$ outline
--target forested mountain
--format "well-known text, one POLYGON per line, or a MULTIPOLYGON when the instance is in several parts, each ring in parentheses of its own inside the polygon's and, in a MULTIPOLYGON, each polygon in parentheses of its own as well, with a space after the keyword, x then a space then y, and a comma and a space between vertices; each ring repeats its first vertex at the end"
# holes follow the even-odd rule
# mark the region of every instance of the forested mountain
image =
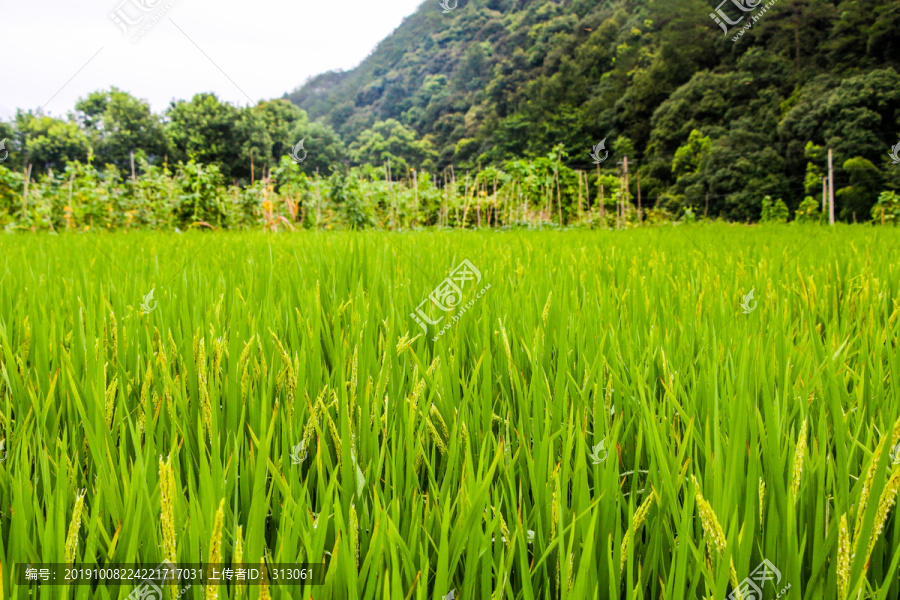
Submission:
POLYGON ((889 153, 900 135, 900 1, 872 0, 727 0, 720 4, 704 0, 517 0, 469 0, 446 14, 435 0, 426 2, 354 70, 317 76, 286 97, 310 115, 330 125, 349 146, 351 161, 380 164, 390 156, 427 169, 472 169, 516 159, 548 156, 562 143, 566 165, 591 171, 590 147, 604 139, 613 159, 629 158, 633 174, 640 177, 645 197, 664 206, 694 205, 702 211, 736 219, 757 218, 761 196, 781 197, 795 210, 804 196, 820 197, 828 147, 833 149, 840 218, 866 218, 880 188, 898 188, 898 175, 889 153), (724 32, 711 16, 718 7, 728 22, 741 21, 724 32))

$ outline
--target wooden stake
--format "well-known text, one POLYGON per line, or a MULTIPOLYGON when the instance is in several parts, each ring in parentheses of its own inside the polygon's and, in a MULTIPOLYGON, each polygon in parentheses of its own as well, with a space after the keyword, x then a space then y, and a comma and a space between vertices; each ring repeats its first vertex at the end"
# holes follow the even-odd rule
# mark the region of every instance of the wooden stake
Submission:
POLYGON ((417 171, 413 168, 413 181, 414 197, 414 201, 413 217, 414 219, 418 211, 418 198, 417 171))
POLYGON ((834 225, 835 220, 834 215, 834 181, 833 168, 832 151, 829 147, 828 155, 829 183, 828 187, 829 195, 829 219, 830 225, 834 225))
POLYGON ((494 226, 497 226, 498 219, 497 190, 497 184, 498 182, 497 177, 497 173, 495 172, 494 180, 493 185, 493 198, 492 205, 493 203, 494 222, 494 226))
POLYGON ((622 221, 624 227, 627 223, 625 217, 625 208, 629 191, 628 164, 628 159, 626 155, 623 160, 624 170, 624 177, 625 183, 624 192, 622 195, 622 221))
POLYGON ((578 218, 581 219, 582 209, 582 177, 581 179, 582 174, 580 171, 576 171, 578 182, 578 218))
POLYGON ((640 224, 642 220, 642 202, 641 198, 640 175, 640 170, 637 173, 637 187, 638 209, 638 223, 640 224))
POLYGON ((604 207, 605 203, 604 186, 600 183, 600 213, 601 219, 603 219, 605 224, 605 212, 604 207))
POLYGON ((559 227, 562 228, 563 224, 562 214, 561 209, 561 197, 559 180, 558 167, 558 162, 557 167, 554 172, 557 191, 558 211, 559 223, 559 227))
MULTIPOLYGON (((72 206, 73 184, 75 175, 74 171, 70 174, 69 186, 68 203, 69 211, 69 215, 74 215, 74 207, 72 206)), ((70 219, 67 214, 66 229, 70 229, 70 219)), ((74 222, 74 217, 71 217, 71 221, 74 222)))
POLYGON ((600 201, 599 199, 600 207, 600 216, 602 221, 604 218, 604 210, 603 187, 601 181, 599 163, 596 164, 597 170, 597 179, 598 179, 597 183, 600 195, 600 201))
POLYGON ((32 165, 28 164, 26 169, 24 186, 23 193, 23 203, 22 208, 23 222, 27 217, 27 198, 28 190, 30 182, 30 177, 32 170, 32 165))
POLYGON ((316 228, 321 227, 321 208, 320 181, 318 176, 319 172, 318 167, 316 167, 316 228))

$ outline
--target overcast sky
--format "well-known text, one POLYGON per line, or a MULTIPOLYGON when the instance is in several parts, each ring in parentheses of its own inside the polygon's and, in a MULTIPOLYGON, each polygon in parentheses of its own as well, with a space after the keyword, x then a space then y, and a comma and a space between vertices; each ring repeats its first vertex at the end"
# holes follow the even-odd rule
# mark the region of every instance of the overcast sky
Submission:
POLYGON ((150 102, 153 111, 161 112, 172 99, 188 99, 199 92, 214 92, 222 99, 243 105, 266 98, 278 97, 303 83, 308 77, 332 69, 351 69, 418 7, 422 0, 327 0, 316 2, 303 0, 0 0, 0 39, 5 53, 0 63, 0 119, 9 119, 17 108, 34 109, 44 106, 46 113, 61 117, 72 109, 77 99, 92 91, 116 86, 150 102), (117 14, 128 31, 128 36, 110 15, 117 14))

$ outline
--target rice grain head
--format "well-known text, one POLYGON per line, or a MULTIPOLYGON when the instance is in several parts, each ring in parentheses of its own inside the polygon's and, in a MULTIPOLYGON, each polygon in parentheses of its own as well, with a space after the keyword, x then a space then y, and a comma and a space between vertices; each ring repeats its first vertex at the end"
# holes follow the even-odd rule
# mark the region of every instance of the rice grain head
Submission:
POLYGON ((350 538, 352 550, 355 557, 356 570, 358 571, 359 567, 359 538, 358 515, 354 504, 351 504, 349 517, 351 534, 350 538))
POLYGON ((855 529, 852 539, 854 544, 854 555, 858 548, 860 532, 863 524, 869 494, 875 479, 876 473, 877 465, 884 449, 886 443, 890 442, 890 446, 892 449, 900 438, 900 418, 898 418, 894 425, 890 439, 883 437, 873 452, 866 475, 864 484, 858 504, 855 529))
POLYGON ((546 327, 548 317, 551 306, 552 294, 552 290, 548 295, 547 300, 544 307, 542 311, 542 322, 544 327, 546 327))
POLYGON ((350 403, 351 409, 350 414, 352 420, 355 416, 355 411, 354 407, 356 406, 357 398, 358 374, 358 346, 354 346, 354 349, 351 362, 350 394, 350 403))
MULTIPOLYGON (((551 541, 556 538, 558 516, 559 514, 559 506, 556 488, 554 484, 554 491, 552 496, 551 509, 551 541)), ((559 596, 560 584, 561 560, 558 549, 555 584, 557 597, 559 596)))
POLYGON ((506 331, 501 322, 500 323, 500 331, 504 345, 504 349, 507 359, 507 364, 510 380, 511 392, 514 398, 513 375, 513 360, 511 354, 511 349, 506 331))
MULTIPOLYGON (((900 468, 897 467, 885 487, 880 498, 873 525, 873 529, 869 541, 865 557, 865 564, 867 569, 872 552, 877 541, 881 534, 888 515, 896 500, 897 493, 900 488, 900 468)), ((859 539, 855 542, 859 545, 859 539)))
MULTIPOLYGON (((427 428, 431 436, 441 455, 447 455, 448 449, 446 444, 440 433, 435 426, 430 415, 426 415, 425 418, 427 428)), ((431 411, 434 411, 433 406, 431 411)), ((446 426, 444 426, 445 430, 446 426)))
POLYGON ((632 539, 642 525, 656 496, 655 491, 652 491, 650 495, 645 499, 635 513, 632 527, 626 533, 621 546, 620 571, 623 569, 627 560, 627 553, 632 539))
POLYGON ((70 565, 74 562, 78 544, 78 538, 82 516, 83 505, 84 501, 84 493, 82 492, 76 496, 76 500, 73 510, 72 518, 69 525, 65 546, 65 557, 64 561, 66 565, 70 565))
MULTIPOLYGON (((261 578, 259 586, 259 600, 271 600, 271 596, 268 584, 266 578, 261 578)), ((267 572, 266 567, 265 561, 261 559, 260 564, 260 572, 267 572)))
POLYGON ((804 418, 795 451, 793 462, 791 487, 792 495, 795 499, 799 491, 804 458, 806 452, 807 440, 807 422, 804 418))
POLYGON ((729 564, 730 579, 733 589, 734 597, 738 600, 742 600, 743 597, 740 588, 734 563, 732 558, 729 564))
POLYGON ((703 529, 709 538, 708 543, 716 549, 720 555, 724 554, 726 547, 726 537, 722 528, 711 506, 701 493, 699 483, 692 474, 692 478, 695 488, 695 496, 697 503, 703 529))
POLYGON ((175 480, 170 456, 164 463, 160 457, 159 466, 160 488, 161 522, 163 541, 164 559, 175 564, 177 551, 176 541, 174 505, 176 496, 175 480))
POLYGON ((764 518, 764 513, 766 490, 766 486, 765 482, 761 476, 759 479, 758 493, 759 495, 759 511, 760 527, 762 530, 764 518))
POLYGON ((836 566, 838 587, 838 600, 845 600, 846 598, 849 586, 851 562, 849 533, 846 514, 840 518, 838 545, 838 553, 836 566))
POLYGON ((113 379, 106 390, 105 407, 105 420, 108 428, 111 426, 114 415, 116 394, 118 383, 118 379, 116 375, 113 379))
MULTIPOLYGON (((235 568, 242 568, 243 558, 243 545, 242 526, 238 525, 236 529, 234 552, 232 563, 235 565, 235 568)), ((238 584, 235 588, 235 598, 238 599, 243 597, 245 592, 245 584, 238 584)))
MULTIPOLYGON (((213 565, 220 564, 222 560, 221 548, 224 519, 224 505, 225 501, 223 497, 215 514, 213 529, 210 544, 208 565, 213 565)), ((206 588, 205 600, 218 600, 219 585, 207 585, 206 588)))
POLYGON ((436 371, 439 366, 440 362, 440 355, 436 354, 432 362, 426 371, 426 375, 432 376, 436 371))

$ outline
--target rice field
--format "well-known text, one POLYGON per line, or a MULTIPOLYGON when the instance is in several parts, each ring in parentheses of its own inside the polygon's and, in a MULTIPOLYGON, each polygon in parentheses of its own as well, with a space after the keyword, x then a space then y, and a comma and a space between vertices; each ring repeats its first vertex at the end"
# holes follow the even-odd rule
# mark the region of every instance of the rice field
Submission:
POLYGON ((602 231, 167 233, 0 236, 0 554, 3 598, 128 598, 132 586, 41 587, 14 582, 13 565, 27 563, 312 563, 326 563, 321 585, 194 586, 166 598, 479 599, 900 598, 900 533, 894 504, 900 482, 900 354, 897 349, 900 236, 895 228, 714 225, 602 231), (481 280, 462 289, 465 311, 438 337, 430 325, 426 335, 411 314, 467 258, 481 280))

